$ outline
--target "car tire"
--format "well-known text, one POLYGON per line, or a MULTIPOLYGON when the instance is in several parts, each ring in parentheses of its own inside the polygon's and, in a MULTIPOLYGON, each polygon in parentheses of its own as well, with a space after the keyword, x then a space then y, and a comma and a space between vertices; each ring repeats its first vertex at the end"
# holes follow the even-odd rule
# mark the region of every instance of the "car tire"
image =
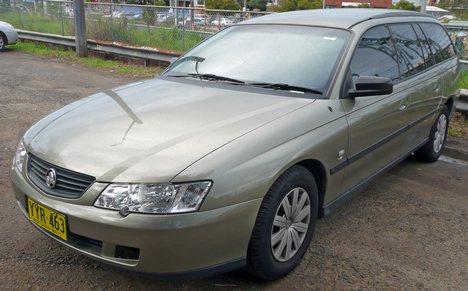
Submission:
POLYGON ((0 33, 0 51, 4 51, 6 47, 7 43, 7 39, 5 35, 2 33, 0 33))
POLYGON ((277 179, 264 198, 260 208, 249 244, 247 255, 247 271, 258 277, 267 280, 273 280, 278 279, 288 274, 297 266, 307 250, 313 234, 318 213, 318 191, 314 177, 308 170, 300 166, 294 166, 288 170, 277 179))
POLYGON ((419 149, 414 153, 416 159, 422 162, 432 163, 438 160, 441 154, 445 144, 447 136, 449 120, 449 112, 448 107, 444 105, 435 122, 431 129, 428 142, 419 149))

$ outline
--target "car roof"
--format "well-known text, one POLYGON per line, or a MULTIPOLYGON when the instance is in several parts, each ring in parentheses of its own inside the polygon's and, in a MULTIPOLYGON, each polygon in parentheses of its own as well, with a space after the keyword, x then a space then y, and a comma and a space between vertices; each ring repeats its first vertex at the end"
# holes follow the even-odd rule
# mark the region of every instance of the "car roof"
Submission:
POLYGON ((242 22, 241 24, 290 24, 301 25, 322 26, 348 29, 357 24, 372 19, 379 19, 391 17, 425 17, 429 19, 434 19, 432 16, 412 11, 395 10, 385 9, 372 9, 350 8, 342 8, 338 9, 320 9, 296 11, 272 14, 256 18, 242 22))

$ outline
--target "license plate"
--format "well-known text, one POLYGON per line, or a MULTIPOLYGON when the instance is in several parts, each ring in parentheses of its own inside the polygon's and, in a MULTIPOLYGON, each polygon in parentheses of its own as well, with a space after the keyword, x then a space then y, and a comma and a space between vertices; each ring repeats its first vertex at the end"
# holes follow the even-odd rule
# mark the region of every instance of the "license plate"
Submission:
POLYGON ((28 198, 27 200, 29 217, 32 222, 49 232, 63 239, 63 240, 67 240, 67 225, 66 216, 51 209, 50 209, 43 205, 28 198))

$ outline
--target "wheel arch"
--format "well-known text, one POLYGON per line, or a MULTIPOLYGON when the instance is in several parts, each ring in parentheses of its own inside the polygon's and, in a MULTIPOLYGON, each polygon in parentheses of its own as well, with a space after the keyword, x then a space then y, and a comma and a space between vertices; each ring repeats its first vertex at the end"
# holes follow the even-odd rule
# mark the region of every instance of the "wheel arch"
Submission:
POLYGON ((324 200, 326 191, 327 179, 326 171, 324 165, 320 161, 311 159, 301 161, 296 164, 307 169, 314 177, 317 186, 319 197, 319 206, 318 217, 324 217, 323 208, 324 200))
POLYGON ((453 97, 450 97, 446 100, 445 104, 447 107, 449 111, 449 117, 451 117, 454 111, 453 108, 454 110, 454 101, 453 97))
POLYGON ((0 31, 0 36, 3 37, 4 41, 5 39, 5 46, 8 45, 8 38, 4 32, 2 31, 0 31))

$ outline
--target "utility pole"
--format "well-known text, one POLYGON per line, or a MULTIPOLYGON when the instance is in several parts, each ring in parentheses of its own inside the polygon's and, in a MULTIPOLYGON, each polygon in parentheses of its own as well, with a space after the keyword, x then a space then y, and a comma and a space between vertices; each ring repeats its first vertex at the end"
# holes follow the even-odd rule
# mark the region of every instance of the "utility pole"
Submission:
POLYGON ((75 29, 75 37, 76 55, 79 57, 88 57, 87 45, 86 24, 85 19, 84 0, 74 0, 74 7, 75 29))
POLYGON ((421 0, 420 5, 421 3, 421 13, 426 13, 426 0, 421 0))
POLYGON ((326 7, 326 0, 323 0, 322 3, 322 9, 325 9, 326 7))

